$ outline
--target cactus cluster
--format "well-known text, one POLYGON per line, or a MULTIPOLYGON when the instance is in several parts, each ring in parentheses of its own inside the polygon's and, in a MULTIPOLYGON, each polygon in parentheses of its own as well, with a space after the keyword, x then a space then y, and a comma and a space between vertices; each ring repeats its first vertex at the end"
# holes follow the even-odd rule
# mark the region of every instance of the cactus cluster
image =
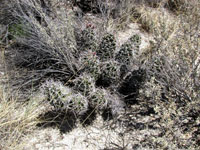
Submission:
POLYGON ((77 94, 73 94, 70 98, 69 100, 64 103, 64 108, 67 110, 69 110, 78 114, 80 114, 80 115, 85 113, 88 109, 88 102, 87 98, 79 93, 77 94))
POLYGON ((83 112, 87 111, 88 106, 88 102, 86 98, 82 95, 78 93, 78 94, 73 93, 73 92, 70 88, 63 85, 62 83, 53 81, 51 80, 52 81, 47 81, 42 87, 47 100, 48 101, 51 103, 49 104, 53 106, 55 110, 62 111, 72 111, 77 113, 80 114, 85 113, 83 112))
POLYGON ((124 65, 130 65, 132 60, 133 60, 133 53, 136 53, 137 54, 139 50, 141 43, 141 37, 137 34, 135 34, 129 38, 128 41, 121 45, 120 49, 116 55, 115 56, 115 60, 124 65))
POLYGON ((54 80, 49 80, 51 81, 45 81, 47 82, 43 84, 42 88, 45 95, 46 95, 47 101, 49 101, 52 106, 57 110, 63 109, 64 104, 67 99, 67 95, 68 97, 72 95, 72 93, 71 89, 63 86, 62 83, 53 81, 54 80))
POLYGON ((97 51, 97 56, 99 56, 100 60, 105 61, 107 61, 113 58, 114 58, 114 54, 116 47, 116 42, 115 37, 111 34, 106 34, 102 39, 102 40, 97 51))
MULTIPOLYGON (((113 101, 113 94, 109 93, 105 88, 111 87, 111 85, 117 85, 121 78, 128 73, 128 69, 131 65, 133 58, 133 51, 135 47, 139 47, 141 43, 141 39, 138 35, 134 35, 126 42, 122 45, 117 53, 115 52, 116 48, 116 40, 112 34, 106 34, 102 39, 97 49, 95 44, 97 43, 94 38, 94 34, 91 28, 87 28, 83 31, 82 35, 85 41, 83 47, 86 49, 80 53, 80 57, 79 62, 82 67, 79 76, 72 80, 72 89, 62 85, 61 83, 53 82, 46 84, 45 88, 47 99, 54 108, 58 109, 62 109, 68 111, 74 111, 79 114, 83 113, 87 110, 88 106, 94 107, 100 110, 109 107, 110 102, 113 101), (91 44, 94 43, 94 45, 91 44)), ((120 87, 122 95, 125 87, 120 87)))

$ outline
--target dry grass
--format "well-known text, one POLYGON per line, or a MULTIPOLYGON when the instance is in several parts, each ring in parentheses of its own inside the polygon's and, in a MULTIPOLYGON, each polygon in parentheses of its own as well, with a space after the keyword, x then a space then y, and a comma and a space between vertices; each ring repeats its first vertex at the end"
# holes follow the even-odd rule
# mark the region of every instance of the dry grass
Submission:
POLYGON ((144 103, 155 108, 162 119, 157 123, 164 127, 166 131, 162 137, 163 138, 154 138, 154 142, 150 141, 151 145, 158 143, 156 147, 160 149, 166 149, 164 148, 175 149, 183 148, 190 149, 199 149, 199 117, 197 117, 199 113, 199 108, 198 108, 200 100, 199 86, 200 84, 199 80, 200 62, 199 48, 200 43, 199 39, 200 15, 199 16, 200 9, 200 5, 199 1, 189 1, 185 0, 181 1, 177 0, 174 4, 169 0, 166 7, 151 8, 144 5, 141 5, 129 12, 125 12, 119 19, 119 25, 122 30, 126 25, 133 22, 139 24, 143 32, 146 32, 153 37, 150 47, 142 52, 140 56, 140 60, 143 61, 148 73, 149 78, 146 83, 147 85, 141 93, 142 96, 141 101, 145 101, 144 103), (153 77, 154 83, 150 82, 153 77), (181 121, 184 117, 185 121, 181 121), (188 123, 184 123, 187 119, 188 123), (192 115, 194 118, 190 118, 192 115), (178 134, 181 137, 177 137, 178 134))
POLYGON ((11 83, 17 88, 26 90, 26 89, 39 84, 44 81, 48 77, 56 77, 58 76, 62 78, 66 81, 72 76, 76 73, 77 65, 73 54, 76 52, 74 32, 72 25, 72 18, 68 17, 64 10, 59 10, 57 15, 52 9, 49 5, 48 5, 43 8, 41 2, 33 0, 17 0, 13 1, 9 1, 1 6, 5 13, 4 15, 0 15, 0 20, 4 20, 7 18, 13 18, 9 23, 5 23, 7 27, 4 32, 5 38, 1 42, 12 41, 14 42, 6 49, 9 54, 6 56, 9 56, 5 59, 7 64, 12 70, 16 69, 14 73, 9 75, 11 83), (50 9, 48 11, 45 9, 50 9), (53 17, 55 14, 55 18, 53 17), (12 58, 10 57, 15 56, 12 58))
POLYGON ((39 107, 39 102, 35 99, 23 104, 19 103, 16 102, 17 98, 18 97, 13 97, 8 99, 8 92, 5 92, 4 88, 1 87, 0 90, 0 149, 7 150, 21 150, 23 147, 25 143, 22 142, 22 139, 27 136, 27 134, 32 132, 36 127, 36 124, 40 121, 37 119, 39 111, 37 110, 41 107, 39 107))

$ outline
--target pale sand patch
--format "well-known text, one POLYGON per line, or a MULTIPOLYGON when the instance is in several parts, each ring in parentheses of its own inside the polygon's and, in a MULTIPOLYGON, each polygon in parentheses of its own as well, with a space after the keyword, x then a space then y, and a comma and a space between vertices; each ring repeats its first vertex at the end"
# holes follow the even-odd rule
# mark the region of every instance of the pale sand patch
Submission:
MULTIPOLYGON (((93 125, 84 128, 79 124, 77 128, 73 129, 71 132, 61 135, 58 129, 49 128, 45 129, 37 130, 31 135, 25 141, 27 144, 24 149, 25 150, 97 150, 104 149, 105 147, 110 145, 110 143, 114 143, 118 145, 122 145, 122 141, 119 139, 121 138, 119 134, 115 131, 108 128, 105 124, 105 123, 101 117, 100 116, 94 121, 93 125)), ((127 138, 129 137, 124 137, 127 138)))
POLYGON ((132 35, 137 34, 141 36, 141 40, 140 51, 142 51, 149 47, 150 43, 149 41, 152 40, 152 36, 150 34, 143 32, 141 32, 139 25, 136 23, 132 23, 128 24, 128 25, 127 29, 123 31, 119 31, 115 33, 115 38, 116 36, 117 44, 118 42, 120 46, 121 45, 127 41, 132 35))

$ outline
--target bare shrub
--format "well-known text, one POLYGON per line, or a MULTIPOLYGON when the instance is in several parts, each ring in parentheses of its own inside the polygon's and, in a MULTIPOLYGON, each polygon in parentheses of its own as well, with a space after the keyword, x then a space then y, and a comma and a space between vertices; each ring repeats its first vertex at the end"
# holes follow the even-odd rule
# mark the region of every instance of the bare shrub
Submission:
MULTIPOLYGON (((7 64, 11 64, 16 67, 15 75, 11 75, 10 81, 14 82, 13 84, 17 86, 17 88, 25 87, 29 87, 33 85, 36 85, 46 77, 56 77, 59 75, 60 80, 67 80, 76 73, 77 66, 73 54, 76 50, 75 44, 76 45, 73 34, 73 27, 71 26, 70 17, 63 18, 57 17, 57 19, 54 19, 46 13, 42 7, 41 3, 37 1, 33 0, 17 0, 13 2, 7 1, 4 5, 4 9, 7 13, 3 16, 0 17, 6 20, 6 18, 12 18, 12 22, 7 23, 8 29, 9 34, 12 35, 12 40, 15 42, 7 49, 9 56, 7 59, 7 64), (24 34, 22 34, 17 27, 21 24, 20 31, 22 30, 24 34), (13 32, 9 31, 9 27, 12 27, 13 32), (17 78, 16 73, 17 71, 20 74, 17 78), (15 25, 13 28, 13 24, 15 25)), ((14 68, 10 65, 11 69, 14 68)))
MULTIPOLYGON (((178 149, 176 147, 190 149, 198 149, 199 145, 198 134, 199 133, 198 120, 199 111, 197 108, 199 105, 199 99, 200 95, 199 90, 199 42, 197 39, 199 32, 199 15, 197 15, 198 7, 193 8, 175 16, 176 21, 173 24, 173 20, 169 18, 164 19, 165 15, 157 19, 153 29, 153 33, 155 42, 148 60, 144 65, 146 67, 147 75, 147 81, 142 89, 140 94, 145 96, 139 99, 144 100, 147 105, 154 107, 161 119, 158 124, 162 126, 167 133, 162 135, 162 144, 167 143, 173 148, 178 149), (167 140, 170 136, 173 137, 173 141, 167 140), (176 137, 178 133, 180 137, 176 137)), ((155 141, 160 140, 158 137, 155 141)), ((163 149, 166 146, 162 145, 163 149)))

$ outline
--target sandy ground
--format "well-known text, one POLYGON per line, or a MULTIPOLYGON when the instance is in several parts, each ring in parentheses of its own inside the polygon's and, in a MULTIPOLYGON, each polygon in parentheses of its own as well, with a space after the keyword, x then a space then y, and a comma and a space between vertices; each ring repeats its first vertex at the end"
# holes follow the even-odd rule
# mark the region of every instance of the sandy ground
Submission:
MULTIPOLYGON (((157 136, 159 133, 159 131, 146 128, 147 129, 141 130, 136 130, 131 132, 125 133, 123 126, 107 126, 112 122, 105 122, 99 115, 91 126, 87 126, 89 127, 84 127, 79 124, 78 123, 77 127, 70 132, 69 133, 61 134, 58 129, 54 128, 49 128, 36 130, 33 134, 29 135, 25 140, 26 145, 24 150, 102 150, 108 148, 117 150, 117 148, 123 148, 126 150, 132 150, 136 146, 146 137, 151 136, 157 136)), ((143 120, 145 123, 145 120, 151 120, 150 117, 144 117, 143 120)), ((141 150, 149 150, 152 148, 148 148, 140 147, 141 150)))
POLYGON ((122 144, 120 140, 120 135, 114 130, 108 128, 105 124, 102 118, 99 116, 92 125, 87 127, 83 127, 79 124, 77 128, 76 128, 70 132, 65 134, 60 134, 59 130, 55 128, 50 128, 38 130, 36 131, 31 135, 26 140, 28 144, 24 149, 25 150, 77 150, 98 150, 103 149, 107 146, 109 146, 112 142, 114 147, 116 145, 114 144, 120 145, 122 144))

